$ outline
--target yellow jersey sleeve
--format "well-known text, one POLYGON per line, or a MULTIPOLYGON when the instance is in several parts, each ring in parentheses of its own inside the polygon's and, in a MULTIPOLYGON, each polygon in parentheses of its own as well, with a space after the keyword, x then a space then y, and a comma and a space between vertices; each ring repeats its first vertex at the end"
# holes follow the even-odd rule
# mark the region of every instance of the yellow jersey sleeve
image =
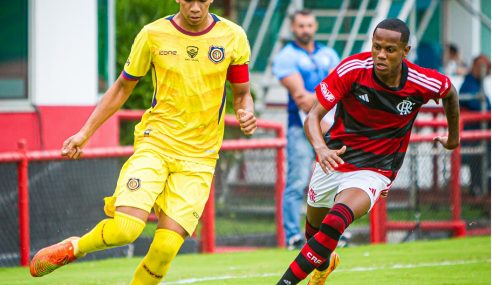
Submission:
POLYGON ((250 58, 250 48, 248 40, 246 35, 243 29, 240 28, 237 32, 233 55, 232 58, 231 65, 240 65, 249 64, 250 58))
POLYGON ((145 75, 150 68, 151 64, 151 53, 148 42, 148 34, 147 29, 143 28, 136 37, 133 43, 130 54, 124 67, 123 75, 126 79, 133 80, 137 80, 145 75))

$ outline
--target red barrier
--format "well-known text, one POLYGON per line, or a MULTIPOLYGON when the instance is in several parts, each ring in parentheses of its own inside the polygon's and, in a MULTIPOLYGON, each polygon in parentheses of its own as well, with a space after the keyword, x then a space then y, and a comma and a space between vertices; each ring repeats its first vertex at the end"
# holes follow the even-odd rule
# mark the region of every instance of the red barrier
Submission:
POLYGON ((214 181, 212 181, 209 197, 205 206, 202 218, 204 222, 204 225, 201 230, 201 251, 207 253, 211 253, 215 252, 215 198, 214 200, 215 194, 215 190, 214 181))
POLYGON ((20 236, 20 260, 21 266, 28 266, 29 262, 30 244, 29 202, 28 179, 28 158, 26 154, 26 141, 23 140, 19 142, 18 147, 20 156, 20 160, 18 164, 18 180, 19 194, 18 200, 20 236))
MULTIPOLYGON (((419 228, 424 231, 439 230, 452 230, 455 237, 466 236, 466 222, 461 219, 461 183, 460 179, 461 161, 461 148, 459 147, 453 151, 451 157, 451 197, 452 219, 449 221, 423 221, 419 223, 419 228)), ((388 230, 413 230, 416 226, 416 222, 398 221, 387 221, 386 199, 379 199, 370 212, 370 235, 372 243, 382 243, 386 242, 386 235, 388 230)), ((484 121, 488 122, 491 118, 490 112, 485 113, 465 112, 460 117, 460 140, 465 141, 482 140, 491 138, 491 130, 471 130, 463 131, 464 124, 484 121)), ((444 120, 431 120, 427 121, 419 120, 413 124, 417 127, 432 127, 436 128, 443 127, 447 127, 447 122, 444 120)), ((434 138, 441 134, 418 134, 412 133, 410 139, 410 143, 426 142, 432 142, 434 138)), ((430 109, 429 112, 435 114, 442 113, 442 108, 440 112, 436 109, 430 109)))
MULTIPOLYGON (((19 210, 20 252, 21 266, 28 266, 29 262, 30 252, 29 213, 28 168, 29 161, 63 160, 67 158, 61 156, 60 150, 40 151, 27 151, 26 143, 21 141, 19 144, 19 152, 0 153, 0 163, 18 163, 18 186, 19 195, 18 206, 19 210)), ((221 150, 226 151, 253 149, 264 149, 273 148, 277 149, 277 176, 278 180, 276 184, 275 191, 277 240, 278 247, 283 247, 285 243, 285 239, 283 230, 281 213, 282 195, 285 186, 284 161, 285 157, 284 150, 286 142, 283 126, 279 123, 259 119, 257 122, 258 128, 274 130, 277 138, 224 140, 221 150)), ((202 221, 203 225, 202 230, 202 238, 201 243, 202 251, 211 253, 215 251, 215 212, 214 199, 209 199, 204 210, 202 221)), ((116 157, 127 157, 133 154, 133 146, 123 146, 121 147, 93 148, 83 150, 82 159, 90 159, 116 157)), ((144 111, 127 110, 123 110, 116 114, 120 120, 139 120, 144 111)), ((233 116, 225 116, 225 124, 231 126, 240 126, 233 116)), ((212 185, 210 197, 214 197, 214 188, 212 185)), ((149 220, 155 220, 155 217, 149 217, 149 220)))

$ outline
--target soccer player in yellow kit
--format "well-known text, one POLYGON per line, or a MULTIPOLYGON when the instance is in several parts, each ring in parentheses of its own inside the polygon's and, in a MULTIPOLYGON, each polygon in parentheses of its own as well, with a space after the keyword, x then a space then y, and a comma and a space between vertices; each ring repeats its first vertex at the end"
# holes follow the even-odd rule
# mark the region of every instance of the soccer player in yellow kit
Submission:
POLYGON ((216 162, 223 138, 225 105, 225 81, 229 80, 232 87, 234 109, 242 131, 249 136, 257 129, 253 101, 250 93, 248 65, 250 53, 247 37, 239 26, 225 19, 209 13, 209 7, 213 0, 176 0, 180 7, 179 13, 158 20, 145 26, 136 37, 128 60, 121 75, 104 96, 80 131, 65 141, 62 148, 62 155, 76 160, 82 153, 82 148, 98 127, 120 108, 130 95, 140 78, 151 70, 154 88, 154 94, 151 106, 145 113, 135 129, 135 152, 122 167, 114 195, 105 199, 105 212, 110 218, 102 220, 91 231, 79 238, 74 237, 40 250, 31 261, 30 272, 35 277, 42 276, 88 253, 131 243, 141 234, 152 207, 158 217, 157 229, 148 252, 136 270, 131 284, 158 284, 164 276, 186 237, 193 234, 208 198, 216 162))

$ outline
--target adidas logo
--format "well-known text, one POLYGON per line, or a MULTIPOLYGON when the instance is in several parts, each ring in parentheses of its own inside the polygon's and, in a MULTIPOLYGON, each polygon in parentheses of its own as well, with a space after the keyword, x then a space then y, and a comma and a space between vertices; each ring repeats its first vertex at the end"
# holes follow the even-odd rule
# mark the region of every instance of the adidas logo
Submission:
POLYGON ((369 99, 367 94, 365 94, 357 96, 359 97, 359 99, 363 100, 361 101, 369 102, 369 99))
POLYGON ((284 279, 283 278, 283 283, 287 285, 291 285, 291 281, 284 279))

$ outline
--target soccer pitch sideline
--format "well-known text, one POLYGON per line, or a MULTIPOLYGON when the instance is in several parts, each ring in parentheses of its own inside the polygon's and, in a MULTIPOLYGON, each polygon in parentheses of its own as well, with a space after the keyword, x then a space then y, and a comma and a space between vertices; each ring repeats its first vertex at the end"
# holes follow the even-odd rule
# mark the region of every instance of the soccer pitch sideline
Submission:
MULTIPOLYGON (((490 284, 491 280, 490 248, 491 242, 490 237, 474 237, 470 238, 415 242, 400 244, 365 246, 337 249, 341 257, 341 264, 328 280, 330 285, 382 285, 386 284, 399 285, 435 285, 442 284, 471 285, 490 284)), ((166 279, 162 284, 186 284, 215 285, 219 284, 250 285, 274 285, 298 252, 276 249, 269 249, 248 252, 209 254, 193 254, 179 255, 174 262, 166 279)), ((82 284, 89 285, 120 285, 128 284, 140 258, 130 259, 110 259, 92 262, 76 262, 58 270, 42 278, 31 278, 27 268, 0 268, 0 285, 27 284, 74 285, 82 284)), ((306 280, 300 284, 307 284, 306 280)))

